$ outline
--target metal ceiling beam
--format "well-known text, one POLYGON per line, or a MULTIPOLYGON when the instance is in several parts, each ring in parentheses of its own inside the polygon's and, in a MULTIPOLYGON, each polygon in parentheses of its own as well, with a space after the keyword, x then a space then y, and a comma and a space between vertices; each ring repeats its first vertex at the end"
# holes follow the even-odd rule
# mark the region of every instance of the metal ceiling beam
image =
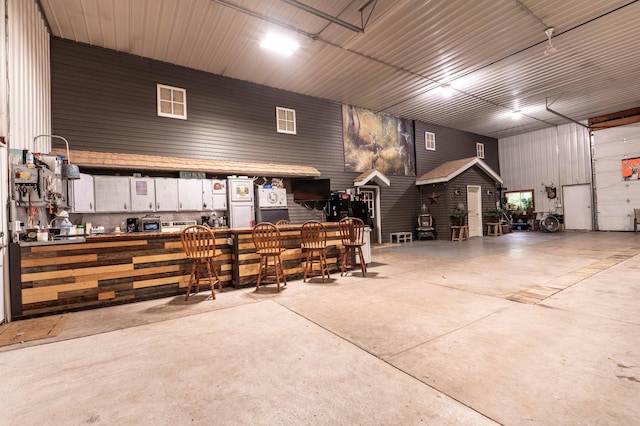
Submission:
POLYGON ((281 0, 281 1, 305 11, 316 16, 341 26, 352 31, 362 33, 364 32, 364 28, 362 28, 342 20, 319 10, 311 7, 307 5, 296 0, 281 0))
POLYGON ((221 5, 251 16, 274 24, 303 35, 313 40, 317 40, 320 34, 313 34, 305 31, 297 27, 280 21, 258 13, 245 8, 234 4, 224 0, 209 0, 221 5))
POLYGON ((549 112, 572 122, 586 128, 586 129, 590 130, 589 126, 582 123, 566 116, 549 108, 548 104, 548 100, 549 99, 545 98, 545 102, 546 110, 549 112))

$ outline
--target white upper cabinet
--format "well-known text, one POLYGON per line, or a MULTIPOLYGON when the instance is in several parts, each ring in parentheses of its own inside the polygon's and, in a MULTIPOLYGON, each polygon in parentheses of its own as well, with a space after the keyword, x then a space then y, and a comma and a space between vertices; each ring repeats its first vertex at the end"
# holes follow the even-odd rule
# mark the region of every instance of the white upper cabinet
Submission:
POLYGON ((155 211, 178 211, 178 179, 172 178, 155 178, 155 211))
POLYGON ((69 203, 72 213, 91 213, 95 212, 94 183, 94 179, 92 175, 80 173, 80 179, 73 180, 69 180, 68 193, 69 199, 69 203))
POLYGON ((127 212, 131 211, 131 202, 129 177, 115 176, 94 176, 95 200, 95 212, 127 212))
POLYGON ((199 211, 203 210, 203 179, 178 179, 178 194, 179 204, 178 209, 181 211, 199 211))
POLYGON ((131 207, 131 211, 138 212, 151 212, 156 211, 155 179, 146 177, 131 177, 129 181, 130 183, 131 207))

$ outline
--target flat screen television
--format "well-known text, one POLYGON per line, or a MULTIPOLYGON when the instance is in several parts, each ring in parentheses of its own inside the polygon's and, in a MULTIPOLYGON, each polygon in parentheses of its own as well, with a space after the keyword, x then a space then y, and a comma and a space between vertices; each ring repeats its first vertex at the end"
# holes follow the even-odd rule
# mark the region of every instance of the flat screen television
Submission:
POLYGON ((292 189, 293 197, 295 202, 318 201, 328 200, 331 196, 330 183, 330 179, 294 179, 292 182, 292 189))

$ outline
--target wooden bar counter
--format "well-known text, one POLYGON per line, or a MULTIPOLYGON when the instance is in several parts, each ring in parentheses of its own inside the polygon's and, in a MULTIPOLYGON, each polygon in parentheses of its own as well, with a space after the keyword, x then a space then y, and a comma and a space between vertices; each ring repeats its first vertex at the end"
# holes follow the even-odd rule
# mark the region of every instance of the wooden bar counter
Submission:
MULTIPOLYGON (((77 240, 24 243, 11 243, 10 248, 11 312, 13 318, 18 319, 34 316, 101 307, 150 299, 185 294, 191 270, 191 262, 186 257, 180 241, 180 233, 134 233, 93 235, 77 240)), ((256 285, 260 257, 255 252, 250 229, 214 229, 217 249, 221 254, 216 259, 223 286, 247 287, 256 285)), ((284 268, 288 278, 302 278, 304 255, 300 247, 299 231, 301 224, 280 228, 284 245, 287 249, 283 255, 284 268)), ((338 271, 338 259, 342 250, 337 224, 327 223, 328 244, 327 255, 331 271, 338 271)))

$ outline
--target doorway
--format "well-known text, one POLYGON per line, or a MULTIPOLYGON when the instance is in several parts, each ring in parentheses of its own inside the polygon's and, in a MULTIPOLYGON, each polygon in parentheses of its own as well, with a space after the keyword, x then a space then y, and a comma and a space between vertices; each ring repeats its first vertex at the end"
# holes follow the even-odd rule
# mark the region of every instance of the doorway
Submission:
POLYGON ((375 223, 375 228, 371 234, 371 242, 376 244, 382 242, 381 233, 381 226, 380 215, 378 214, 380 205, 380 198, 379 187, 374 185, 362 186, 358 188, 358 194, 360 195, 360 199, 366 203, 373 222, 375 223))
POLYGON ((591 184, 580 184, 578 185, 569 185, 563 186, 564 223, 565 230, 584 230, 589 231, 593 230, 593 217, 591 205, 591 184))
POLYGON ((467 186, 467 204, 469 212, 468 213, 469 237, 482 236, 483 232, 482 216, 481 214, 482 210, 480 186, 467 186))

